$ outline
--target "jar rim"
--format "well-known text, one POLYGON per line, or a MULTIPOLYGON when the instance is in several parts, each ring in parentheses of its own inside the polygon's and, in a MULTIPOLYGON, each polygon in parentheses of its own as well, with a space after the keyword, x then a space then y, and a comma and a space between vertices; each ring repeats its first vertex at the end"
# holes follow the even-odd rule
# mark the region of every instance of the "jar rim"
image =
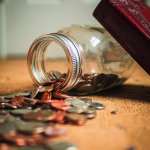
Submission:
POLYGON ((32 44, 30 47, 27 58, 28 69, 31 77, 34 82, 38 85, 40 85, 50 81, 50 79, 47 74, 45 69, 44 62, 44 54, 46 50, 46 48, 50 45, 52 41, 56 43, 62 47, 64 51, 68 62, 68 66, 67 75, 64 81, 62 82, 61 87, 61 91, 63 91, 65 92, 69 90, 74 86, 81 75, 82 69, 82 59, 81 55, 82 51, 82 47, 75 42, 71 37, 68 37, 62 34, 54 33, 50 33, 52 34, 46 34, 37 38, 32 44))

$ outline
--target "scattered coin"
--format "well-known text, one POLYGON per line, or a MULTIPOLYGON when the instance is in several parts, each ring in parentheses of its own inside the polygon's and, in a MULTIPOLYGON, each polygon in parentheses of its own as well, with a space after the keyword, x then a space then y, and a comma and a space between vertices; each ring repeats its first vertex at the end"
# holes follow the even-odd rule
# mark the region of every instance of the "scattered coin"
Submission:
POLYGON ((7 116, 5 115, 0 115, 0 124, 2 124, 6 122, 7 120, 7 116))
POLYGON ((61 100, 52 100, 50 105, 54 108, 58 109, 59 110, 67 110, 69 106, 63 101, 61 100))
MULTIPOLYGON (((10 150, 48 150, 43 147, 39 146, 25 146, 23 147, 13 147, 15 148, 10 150)), ((8 148, 8 150, 9 150, 9 149, 8 148)))
POLYGON ((51 100, 51 93, 47 92, 44 92, 42 95, 41 100, 46 101, 51 100))
POLYGON ((84 101, 77 98, 68 98, 64 100, 67 104, 71 105, 73 107, 71 107, 67 110, 68 112, 71 111, 69 112, 73 111, 76 112, 74 111, 79 112, 77 111, 82 112, 83 112, 87 110, 88 108, 88 104, 84 102, 84 101))
POLYGON ((90 107, 83 113, 90 114, 96 114, 96 108, 92 107, 90 107))
POLYGON ((66 121, 72 124, 72 123, 76 125, 84 125, 87 120, 86 116, 85 116, 82 114, 75 114, 73 113, 71 114, 72 113, 68 114, 65 116, 66 121))
POLYGON ((13 105, 14 104, 8 103, 1 103, 0 106, 1 108, 5 108, 16 109, 18 107, 13 105))
POLYGON ((83 101, 88 105, 93 101, 91 100, 93 99, 84 97, 82 98, 78 98, 83 101))
POLYGON ((24 97, 22 96, 17 96, 19 97, 15 97, 11 100, 11 104, 14 106, 18 107, 22 107, 24 104, 24 97))
MULTIPOLYGON (((0 96, 0 149, 3 150, 9 149, 14 150, 28 150, 32 149, 41 150, 46 150, 50 149, 55 150, 77 150, 77 147, 73 144, 66 142, 52 143, 52 138, 58 136, 66 134, 66 129, 58 127, 56 124, 84 125, 88 119, 96 118, 96 109, 103 109, 104 105, 100 103, 92 102, 92 98, 70 96, 69 94, 61 92, 60 87, 66 76, 66 74, 60 74, 62 73, 52 71, 47 75, 51 76, 51 81, 40 86, 32 91, 28 91, 7 95, 0 96)), ((86 74, 82 76, 79 82, 69 93, 75 93, 76 95, 80 95, 89 94, 102 88, 102 84, 106 86, 110 86, 109 83, 120 79, 117 76, 100 74, 86 74), (101 79, 109 78, 107 83, 101 79)))
POLYGON ((9 113, 9 111, 8 110, 0 109, 0 115, 5 115, 9 113))
POLYGON ((44 130, 44 134, 47 136, 58 136, 66 134, 67 130, 64 128, 59 128, 55 126, 47 126, 44 130))
POLYGON ((60 92, 53 92, 53 97, 58 99, 62 99, 72 97, 68 95, 60 92))
POLYGON ((3 97, 0 97, 0 103, 9 103, 10 101, 11 100, 3 97))
MULTIPOLYGON (((10 148, 7 144, 3 143, 0 143, 0 150, 9 150, 11 149, 10 148)), ((11 150, 16 150, 14 149, 13 149, 11 146, 12 149, 11 150)))
POLYGON ((88 105, 83 101, 79 99, 74 99, 76 100, 72 101, 72 105, 71 103, 72 106, 84 111, 86 111, 88 109, 88 105))
POLYGON ((82 113, 84 111, 82 109, 75 107, 69 107, 67 110, 68 113, 82 113))
POLYGON ((5 122, 7 123, 0 124, 0 135, 3 136, 7 134, 15 134, 16 130, 17 130, 16 125, 11 122, 5 122))
POLYGON ((31 94, 31 98, 35 98, 39 92, 42 87, 43 86, 39 86, 39 87, 33 90, 31 94))
POLYGON ((101 110, 99 109, 104 109, 105 108, 103 104, 95 102, 93 102, 88 106, 101 110))
POLYGON ((96 117, 96 113, 92 113, 90 114, 86 114, 86 118, 88 119, 92 119, 96 117))
POLYGON ((76 146, 75 145, 64 141, 64 142, 55 143, 57 142, 53 143, 47 144, 47 147, 51 150, 78 150, 76 146))
POLYGON ((30 92, 26 91, 24 92, 20 92, 12 94, 6 95, 1 95, 0 97, 2 98, 11 99, 15 97, 22 96, 26 97, 24 96, 30 96, 31 92, 29 91, 30 92))
POLYGON ((38 133, 42 133, 44 130, 45 124, 43 123, 31 122, 19 121, 21 120, 15 122, 15 123, 17 126, 17 131, 21 132, 22 133, 29 134, 38 133))
POLYGON ((27 114, 33 112, 33 110, 27 109, 14 109, 16 110, 12 110, 11 113, 12 114, 17 116, 18 115, 22 115, 27 114))
POLYGON ((32 121, 48 121, 53 120, 54 116, 54 114, 52 110, 38 110, 40 111, 33 112, 26 114, 23 115, 23 119, 25 120, 32 121))
POLYGON ((96 117, 96 108, 92 107, 90 107, 83 113, 85 114, 87 119, 92 119, 96 117))

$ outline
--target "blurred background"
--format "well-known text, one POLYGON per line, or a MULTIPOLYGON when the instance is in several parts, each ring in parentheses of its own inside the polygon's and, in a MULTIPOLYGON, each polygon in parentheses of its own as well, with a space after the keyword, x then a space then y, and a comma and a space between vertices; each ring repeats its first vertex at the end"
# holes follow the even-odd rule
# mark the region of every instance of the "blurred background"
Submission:
MULTIPOLYGON (((29 48, 34 39, 41 35, 53 32, 57 32, 61 28, 68 26, 72 24, 80 24, 85 25, 99 26, 99 24, 96 20, 92 15, 93 11, 100 1, 101 0, 0 0, 0 58, 15 57, 26 57, 29 48)), ((150 6, 150 0, 144 1, 150 6)))
POLYGON ((61 28, 68 26, 72 24, 76 24, 99 25, 95 18, 92 15, 94 9, 100 0, 1 0, 0 3, 0 58, 13 57, 22 57, 26 56, 29 48, 34 39, 41 35, 53 32, 57 32, 61 28))

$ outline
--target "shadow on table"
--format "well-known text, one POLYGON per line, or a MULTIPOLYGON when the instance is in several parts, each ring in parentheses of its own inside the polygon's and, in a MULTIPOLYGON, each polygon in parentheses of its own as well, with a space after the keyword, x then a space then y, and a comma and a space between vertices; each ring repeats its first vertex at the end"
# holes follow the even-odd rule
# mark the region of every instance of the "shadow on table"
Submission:
POLYGON ((123 99, 122 98, 134 100, 138 100, 146 102, 150 102, 150 86, 135 85, 129 84, 123 84, 125 85, 115 87, 107 90, 105 91, 101 91, 98 95, 106 97, 105 96, 109 97, 107 96, 119 98, 123 99))

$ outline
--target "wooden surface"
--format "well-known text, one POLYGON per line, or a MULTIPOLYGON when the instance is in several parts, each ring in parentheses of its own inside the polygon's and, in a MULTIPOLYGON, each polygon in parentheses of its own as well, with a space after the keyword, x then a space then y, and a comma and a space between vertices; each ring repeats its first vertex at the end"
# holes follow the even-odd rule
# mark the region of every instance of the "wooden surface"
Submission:
MULTIPOLYGON (((93 98, 93 101, 104 103, 103 104, 107 107, 103 110, 97 111, 97 118, 90 120, 83 126, 76 126, 66 125, 64 126, 69 129, 67 135, 56 139, 57 140, 65 140, 70 141, 78 145, 79 150, 132 150, 128 148, 132 148, 134 150, 150 150, 150 77, 139 67, 134 73, 130 79, 123 85, 92 96, 87 96, 93 98), (116 112, 116 114, 111 114, 112 110, 116 112)), ((34 86, 27 69, 26 60, 14 60, 10 60, 0 61, 0 95, 4 94, 11 93, 18 91, 32 88, 34 86)), ((58 63, 53 62, 51 66, 62 69, 58 63)))

